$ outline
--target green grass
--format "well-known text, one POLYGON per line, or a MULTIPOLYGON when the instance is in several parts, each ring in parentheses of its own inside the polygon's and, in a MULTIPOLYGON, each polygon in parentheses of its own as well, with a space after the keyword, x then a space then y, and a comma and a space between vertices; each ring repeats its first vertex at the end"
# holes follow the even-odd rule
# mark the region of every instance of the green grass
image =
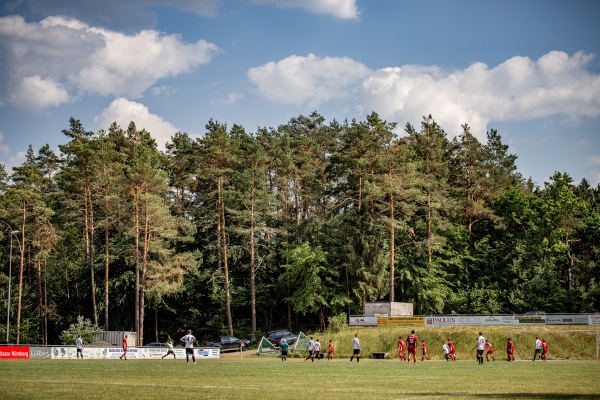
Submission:
POLYGON ((358 332, 363 353, 367 355, 373 352, 387 352, 390 359, 397 358, 397 342, 399 334, 405 339, 413 328, 420 340, 425 340, 427 344, 429 355, 432 360, 443 360, 442 349, 442 342, 448 338, 452 340, 456 347, 458 360, 475 359, 475 353, 474 348, 479 331, 492 343, 497 358, 506 360, 506 338, 510 334, 513 338, 516 349, 516 358, 522 360, 532 358, 533 354, 536 335, 546 339, 550 346, 548 353, 549 360, 596 361, 596 340, 595 333, 585 332, 559 332, 566 330, 591 330, 595 327, 582 325, 560 326, 550 326, 539 325, 535 326, 515 327, 499 326, 481 327, 475 326, 453 327, 363 327, 348 329, 334 333, 317 333, 308 335, 319 339, 324 346, 330 338, 334 342, 336 353, 342 356, 350 356, 352 352, 352 338, 358 332))
POLYGON ((328 399, 402 399, 461 398, 543 399, 600 398, 600 364, 595 362, 555 361, 544 362, 520 361, 510 363, 505 361, 488 362, 480 366, 474 360, 453 362, 440 361, 420 362, 415 367, 396 360, 377 360, 363 359, 358 363, 339 358, 331 362, 320 360, 313 364, 298 358, 290 359, 285 363, 274 357, 259 357, 248 354, 242 359, 234 357, 199 361, 196 365, 186 364, 184 360, 0 360, 0 399, 7 399, 198 399, 328 399))

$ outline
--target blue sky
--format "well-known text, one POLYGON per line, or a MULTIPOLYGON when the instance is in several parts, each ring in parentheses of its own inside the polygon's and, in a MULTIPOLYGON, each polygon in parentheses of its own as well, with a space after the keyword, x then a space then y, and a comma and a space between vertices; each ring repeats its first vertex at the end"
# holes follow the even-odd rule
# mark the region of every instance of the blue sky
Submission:
POLYGON ((592 0, 242 0, 12 0, 0 5, 0 161, 8 171, 22 162, 29 144, 36 151, 47 143, 54 149, 68 139, 62 134, 71 116, 80 120, 88 130, 107 129, 114 120, 124 127, 131 121, 151 132, 161 147, 176 131, 201 136, 210 117, 231 127, 235 123, 254 133, 258 127, 275 127, 296 116, 318 111, 326 120, 363 119, 372 111, 401 128, 408 122, 418 127, 422 116, 431 114, 451 137, 461 132, 461 124, 469 124, 472 133, 484 141, 486 130, 497 129, 517 159, 518 171, 541 186, 555 171, 568 172, 576 182, 585 177, 593 186, 600 182, 600 2, 592 0))

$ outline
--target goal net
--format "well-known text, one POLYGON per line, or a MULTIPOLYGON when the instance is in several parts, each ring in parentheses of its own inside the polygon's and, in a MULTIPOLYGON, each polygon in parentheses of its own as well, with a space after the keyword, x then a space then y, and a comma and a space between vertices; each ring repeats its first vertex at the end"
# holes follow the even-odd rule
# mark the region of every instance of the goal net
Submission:
POLYGON ((536 337, 548 343, 549 344, 547 355, 548 360, 569 360, 592 361, 599 361, 599 353, 600 331, 596 330, 533 330, 512 330, 508 331, 509 338, 511 337, 515 347, 515 358, 523 360, 533 360, 536 337))
POLYGON ((279 350, 278 348, 263 336, 260 341, 257 350, 257 355, 263 355, 278 356, 280 355, 279 350))
POLYGON ((307 346, 309 339, 303 332, 300 332, 296 341, 293 345, 291 349, 292 353, 303 353, 307 351, 307 346))

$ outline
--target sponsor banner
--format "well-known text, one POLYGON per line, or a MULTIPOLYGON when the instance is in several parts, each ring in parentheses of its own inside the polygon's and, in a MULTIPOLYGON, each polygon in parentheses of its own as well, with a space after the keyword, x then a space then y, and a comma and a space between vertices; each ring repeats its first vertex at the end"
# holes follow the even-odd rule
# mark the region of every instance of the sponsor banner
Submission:
MULTIPOLYGON (((36 348, 36 358, 67 359, 77 359, 76 347, 72 346, 62 346, 60 347, 36 348)), ((123 349, 118 347, 104 348, 88 347, 84 347, 83 352, 84 358, 93 359, 119 359, 123 353, 123 349)), ((166 355, 167 351, 166 347, 150 348, 141 348, 129 347, 127 353, 127 359, 159 359, 166 355)), ((220 348, 194 348, 195 356, 200 359, 209 358, 220 358, 220 348)), ((185 359, 185 348, 175 348, 174 351, 177 359, 185 359)), ((170 355, 164 358, 172 358, 172 355, 170 355)))
POLYGON ((352 326, 377 326, 378 324, 378 318, 374 316, 373 317, 359 316, 351 316, 349 319, 349 325, 352 326))
POLYGON ((219 358, 220 356, 220 349, 218 348, 214 348, 210 347, 212 348, 200 348, 196 349, 196 357, 199 358, 219 358))
POLYGON ((588 316, 589 318, 589 324, 592 325, 600 325, 600 314, 593 314, 588 316))
POLYGON ((420 326, 424 325, 424 317, 420 316, 401 316, 383 317, 379 316, 381 317, 377 317, 377 325, 380 326, 420 326))
POLYGON ((519 316, 515 316, 519 324, 533 325, 536 324, 545 324, 545 320, 546 316, 544 315, 517 315, 519 316))
POLYGON ((425 325, 430 326, 486 326, 509 325, 516 325, 519 323, 513 315, 504 315, 500 316, 447 316, 425 317, 425 325))
POLYGON ((588 315, 546 315, 545 322, 548 325, 588 325, 589 321, 588 315))
POLYGON ((30 358, 33 359, 50 359, 51 357, 51 350, 53 350, 49 347, 30 347, 30 358))
POLYGON ((10 345, 6 346, 0 346, 0 359, 26 359, 30 358, 30 350, 29 346, 23 346, 15 345, 13 346, 10 345))

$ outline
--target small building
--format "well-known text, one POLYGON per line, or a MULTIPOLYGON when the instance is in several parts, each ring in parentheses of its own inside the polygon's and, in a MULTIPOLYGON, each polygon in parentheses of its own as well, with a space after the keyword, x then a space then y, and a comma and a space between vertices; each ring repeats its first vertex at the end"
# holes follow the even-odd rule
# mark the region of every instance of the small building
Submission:
POLYGON ((374 317, 379 315, 396 316, 413 316, 413 303, 389 302, 374 302, 372 303, 365 303, 364 310, 364 316, 369 317, 374 317))
POLYGON ((127 335, 127 343, 129 347, 133 347, 137 346, 137 336, 136 332, 118 331, 101 331, 96 334, 95 339, 97 341, 101 341, 106 342, 118 347, 122 346, 124 335, 127 335))

